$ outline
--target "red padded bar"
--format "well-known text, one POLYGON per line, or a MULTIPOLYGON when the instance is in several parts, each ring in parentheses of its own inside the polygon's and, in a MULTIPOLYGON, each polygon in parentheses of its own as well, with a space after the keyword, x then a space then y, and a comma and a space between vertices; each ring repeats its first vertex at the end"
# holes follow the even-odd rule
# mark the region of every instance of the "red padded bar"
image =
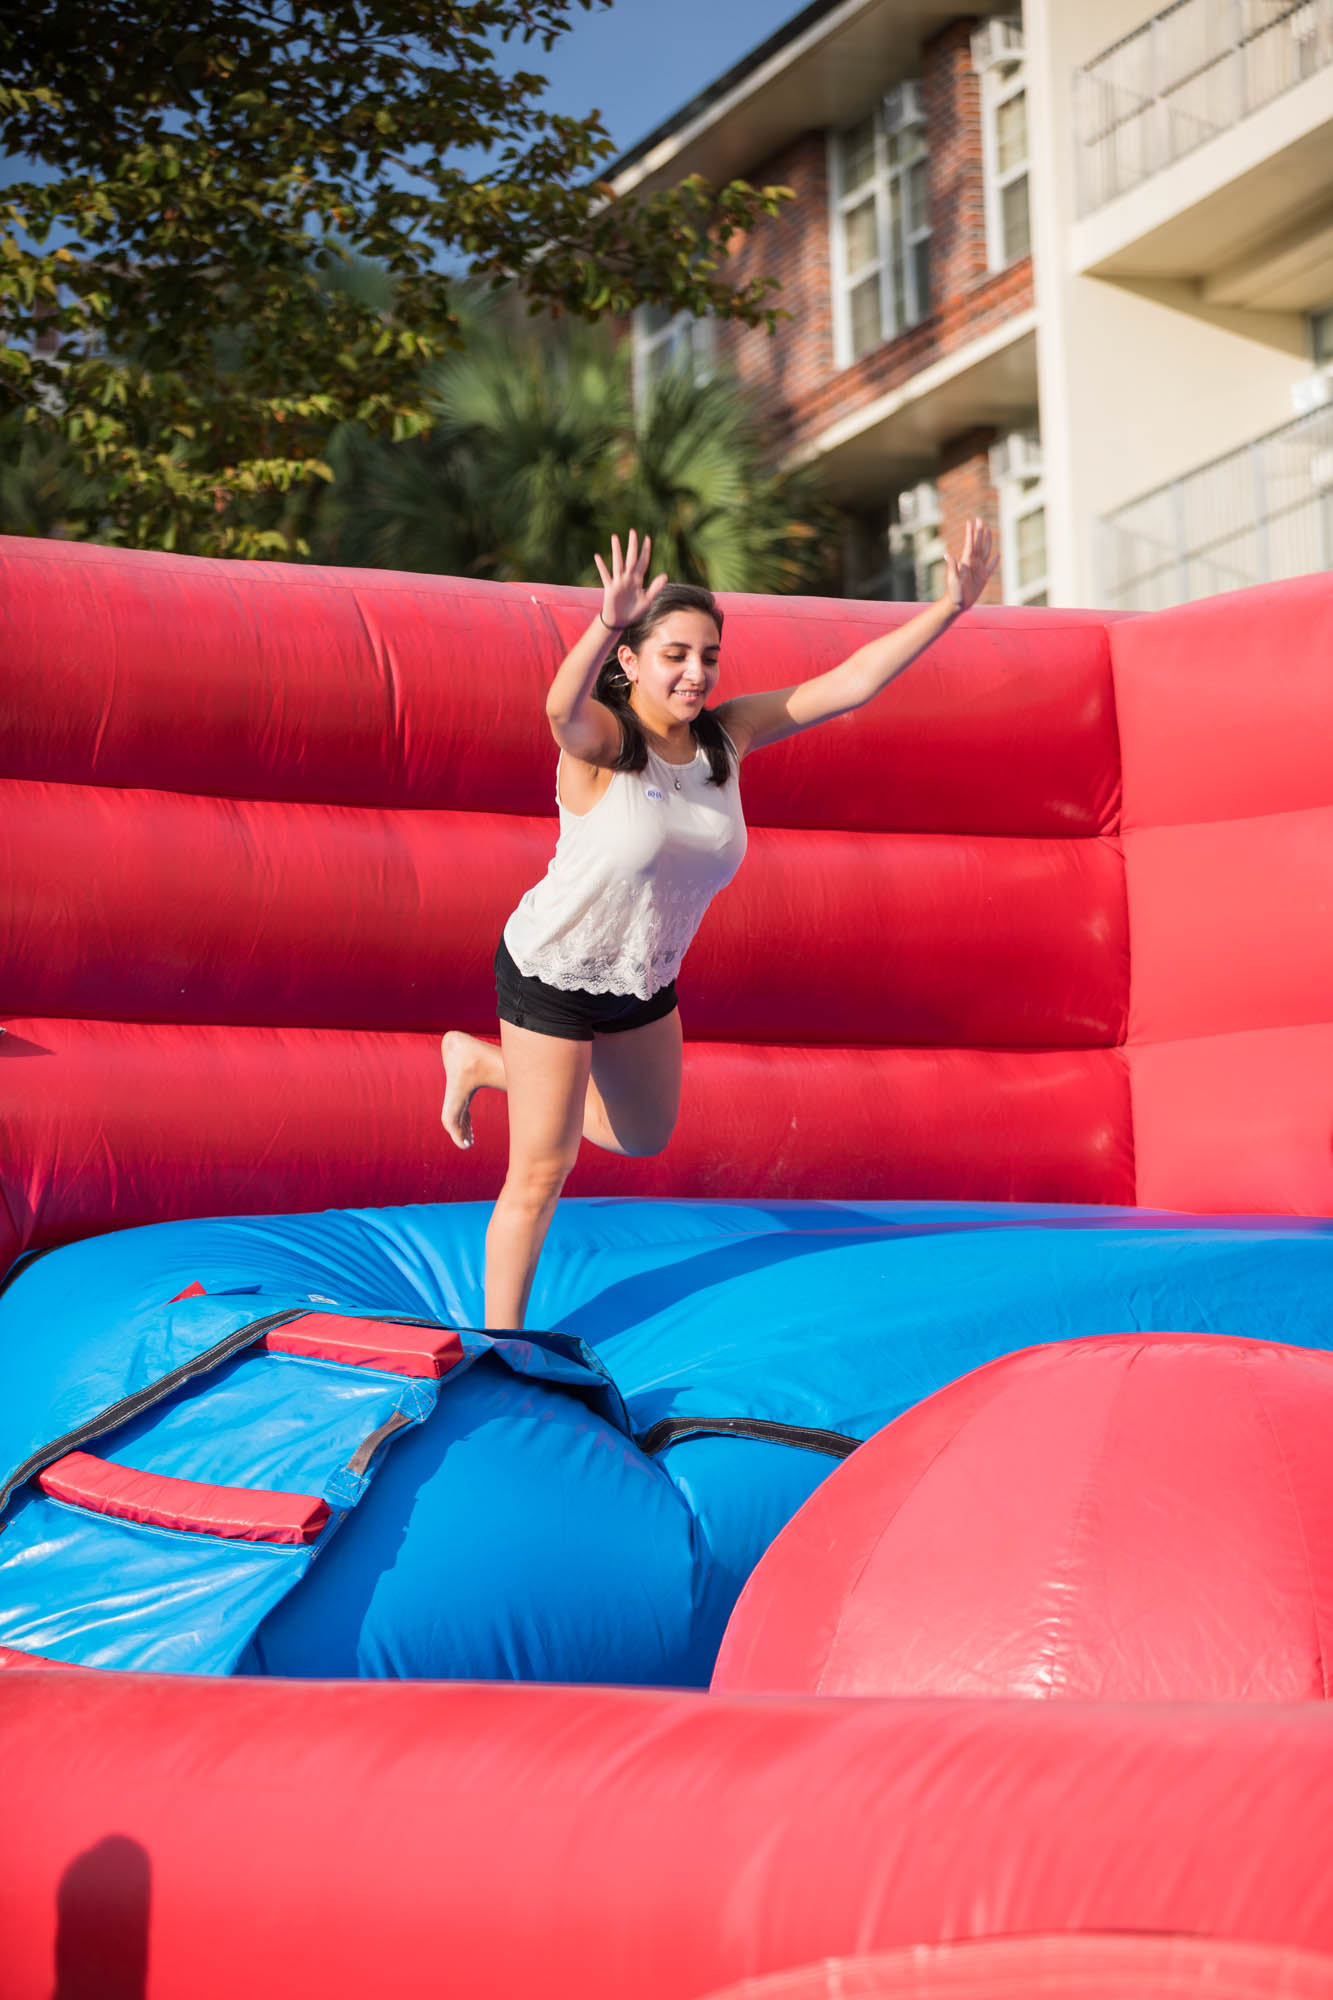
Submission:
MULTIPOLYGON (((562 654, 601 601, 594 590, 214 560, 17 537, 0 541, 7 609, 6 644, 0 660, 0 703, 9 718, 0 776, 224 796, 547 814, 554 758, 543 698, 562 654), (191 729, 178 728, 181 633, 191 634, 191 729)), ((870 829, 891 821, 906 830, 1066 836, 1114 831, 1120 784, 1105 614, 986 608, 972 611, 894 688, 851 722, 760 754, 748 800, 752 823, 870 829)), ((868 639, 911 618, 914 606, 727 596, 721 696, 790 684, 831 667, 868 639)))
MULTIPOLYGON (((0 781, 0 973, 14 1012, 128 1020, 494 1032, 493 952, 505 917, 550 862, 556 821, 505 814, 423 814, 0 781)), ((686 1032, 701 1039, 1041 1048, 1111 1045, 1124 1038, 1129 960, 1121 853, 1112 841, 757 828, 738 879, 712 905, 683 977, 686 1032)), ((742 777, 748 807, 752 763, 742 777)))
POLYGON ((328 1313, 311 1313, 267 1332, 261 1344, 268 1352, 378 1369, 414 1377, 439 1379, 463 1359, 463 1346, 454 1330, 371 1319, 352 1319, 328 1313))
MULTIPOLYGON (((0 1040, 0 1061, 23 1064, 23 1088, 0 1100, 0 1158, 25 1161, 25 1199, 0 1215, 13 1232, 0 1255, 145 1222, 181 1216, 494 1198, 503 1180, 507 1148, 505 1108, 495 1092, 481 1092, 474 1107, 478 1144, 468 1153, 454 1147, 439 1126, 442 1077, 437 1037, 18 1018, 0 1040)), ((655 1159, 622 1158, 585 1146, 566 1190, 571 1194, 810 1198, 931 1198, 1133 1202, 1133 1156, 1124 1052, 801 1048, 692 1043, 687 1047, 683 1115, 671 1145, 655 1159)))
POLYGON ((315 1496, 217 1485, 137 1470, 77 1450, 62 1457, 38 1475, 38 1486, 50 1497, 96 1513, 131 1522, 234 1540, 285 1545, 306 1545, 317 1539, 330 1518, 329 1504, 315 1496))
POLYGON ((1234 593, 1111 626, 1111 645, 1124 770, 1124 825, 1134 827, 1241 818, 1333 805, 1333 674, 1333 576, 1322 574, 1234 593))

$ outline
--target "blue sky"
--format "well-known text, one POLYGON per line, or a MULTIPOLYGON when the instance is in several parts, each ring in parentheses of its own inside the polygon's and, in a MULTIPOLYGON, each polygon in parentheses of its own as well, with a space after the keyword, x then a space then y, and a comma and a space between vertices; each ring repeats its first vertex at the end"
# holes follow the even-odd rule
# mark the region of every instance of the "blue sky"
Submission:
POLYGON ((548 74, 547 108, 579 116, 596 107, 620 153, 625 151, 799 12, 805 0, 667 0, 616 0, 611 8, 572 13, 573 26, 548 57, 529 49, 515 65, 548 74))

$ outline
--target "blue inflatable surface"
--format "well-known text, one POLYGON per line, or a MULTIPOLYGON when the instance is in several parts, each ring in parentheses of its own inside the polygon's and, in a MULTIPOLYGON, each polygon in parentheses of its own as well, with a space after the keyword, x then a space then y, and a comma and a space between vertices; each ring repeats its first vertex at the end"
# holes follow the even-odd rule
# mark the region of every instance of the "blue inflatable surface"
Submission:
POLYGON ((16 1267, 0 1303, 0 1645, 86 1665, 211 1673, 511 1678, 704 1685, 736 1594, 773 1536, 846 1451, 924 1396, 984 1361, 1034 1343, 1131 1330, 1200 1331, 1326 1347, 1333 1343, 1333 1221, 1195 1217, 1103 1208, 928 1203, 766 1204, 598 1201, 562 1203, 543 1257, 527 1336, 479 1335, 485 1204, 184 1221, 71 1244, 16 1267), (323 1497, 332 1517, 312 1544, 284 1547, 114 1518, 40 1492, 39 1470, 72 1450, 178 1480, 323 1497), (460 1328, 463 1360, 437 1381, 263 1350, 262 1330, 312 1313, 460 1328))

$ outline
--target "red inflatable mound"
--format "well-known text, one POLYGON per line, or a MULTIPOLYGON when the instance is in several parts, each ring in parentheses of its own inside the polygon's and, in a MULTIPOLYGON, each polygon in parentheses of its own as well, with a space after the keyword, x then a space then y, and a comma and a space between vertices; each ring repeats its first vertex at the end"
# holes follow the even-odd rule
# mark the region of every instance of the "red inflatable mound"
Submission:
POLYGON ((914 1948, 853 1959, 839 1958, 765 1978, 750 1979, 709 1996, 708 2000, 987 2000, 1171 2000, 1333 2000, 1333 1958, 1264 1945, 1224 1943, 1211 1939, 1087 1935, 1027 1937, 914 1948))
POLYGON ((1309 1700, 1327 1697, 1333 1628, 1333 1485, 1328 1476, 1328 1440, 1333 1424, 1333 1355, 1256 1341, 1138 1333, 1052 1345, 1001 1358, 939 1391, 864 1444, 803 1507, 762 1559, 733 1612, 713 1681, 714 1690, 1161 1699, 1309 1700))

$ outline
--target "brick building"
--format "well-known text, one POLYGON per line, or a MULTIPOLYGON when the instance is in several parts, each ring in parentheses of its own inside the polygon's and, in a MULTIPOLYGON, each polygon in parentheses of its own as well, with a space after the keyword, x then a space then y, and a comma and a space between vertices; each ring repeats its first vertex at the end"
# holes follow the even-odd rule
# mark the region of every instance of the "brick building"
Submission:
POLYGON ((1179 0, 1150 17, 1139 0, 1028 0, 1021 13, 961 15, 948 0, 817 0, 621 158, 609 177, 624 191, 666 184, 690 172, 790 186, 795 198, 738 249, 738 271, 776 275, 788 319, 776 334, 641 312, 634 335, 639 380, 692 353, 697 367, 726 367, 762 398, 777 426, 784 463, 816 462, 844 517, 844 584, 855 595, 916 596, 935 590, 943 544, 972 513, 999 528, 1005 561, 988 594, 1009 602, 1158 603, 1333 561, 1318 485, 1322 431, 1298 445, 1315 470, 1313 511, 1296 534, 1262 533, 1248 560, 1238 550, 1256 503, 1252 484, 1229 494, 1237 560, 1211 564, 1183 545, 1162 553, 1161 493, 1282 431, 1325 354, 1333 293, 1333 0, 1179 0), (1208 311, 1207 289, 1248 256, 1251 291, 1230 312, 1208 311), (1256 265, 1278 239, 1288 258, 1267 289, 1256 265), (1126 552, 1141 514, 1144 552, 1126 552))

